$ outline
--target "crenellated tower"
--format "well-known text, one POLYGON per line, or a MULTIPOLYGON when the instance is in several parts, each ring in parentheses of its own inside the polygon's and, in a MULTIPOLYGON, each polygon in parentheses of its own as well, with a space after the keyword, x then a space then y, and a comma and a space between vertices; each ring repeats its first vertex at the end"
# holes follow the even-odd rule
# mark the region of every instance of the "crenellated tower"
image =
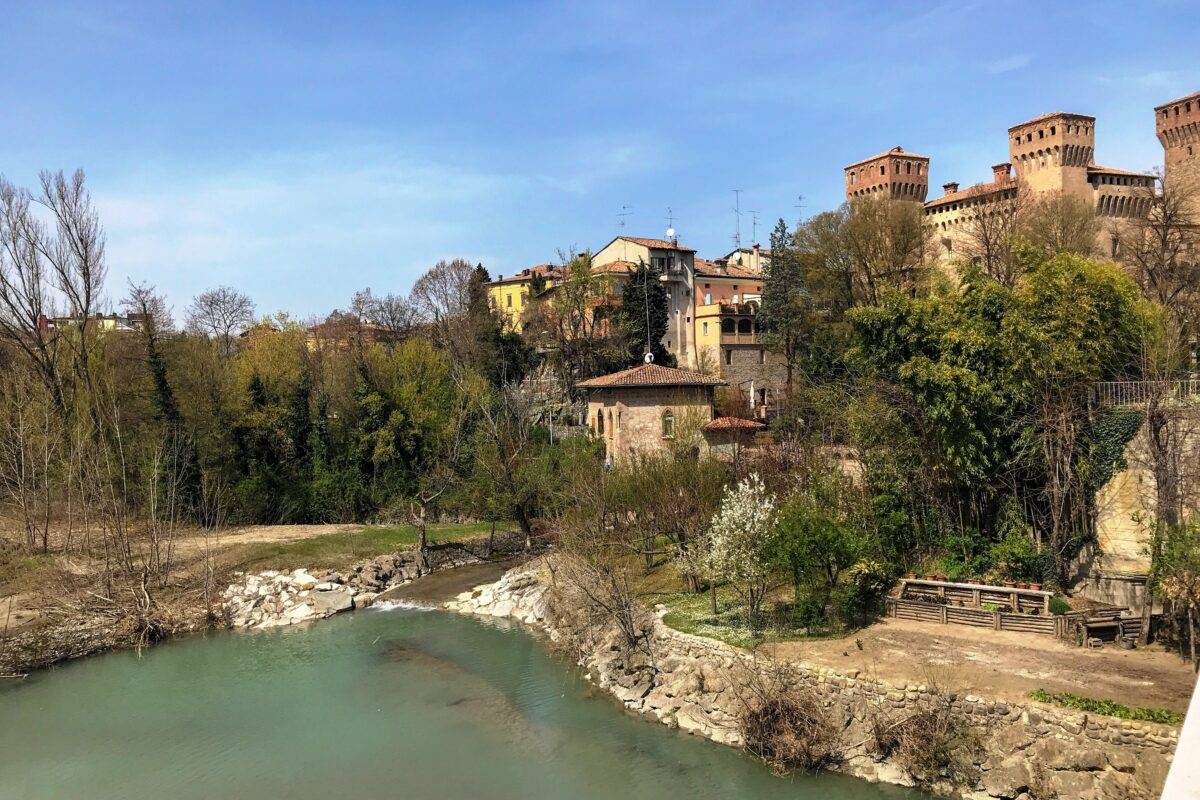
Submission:
POLYGON ((927 196, 929 157, 905 151, 902 147, 897 146, 888 151, 854 163, 844 168, 845 191, 848 200, 872 196, 923 202, 927 196))
POLYGON ((1091 187, 1088 181, 1088 167, 1094 163, 1095 141, 1095 118, 1091 116, 1056 112, 1038 117, 1010 128, 1008 132, 1010 160, 1014 167, 1017 181, 1033 192, 1055 192, 1082 197, 1091 197, 1091 187))
POLYGON ((1200 190, 1200 91, 1156 107, 1155 111, 1157 136, 1164 149, 1164 183, 1168 189, 1177 187, 1185 182, 1195 186, 1200 190))

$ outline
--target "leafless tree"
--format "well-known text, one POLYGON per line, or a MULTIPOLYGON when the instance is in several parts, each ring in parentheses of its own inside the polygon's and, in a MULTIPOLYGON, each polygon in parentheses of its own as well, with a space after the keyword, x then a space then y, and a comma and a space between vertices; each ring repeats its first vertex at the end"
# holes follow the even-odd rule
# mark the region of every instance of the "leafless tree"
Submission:
POLYGON ((255 306, 249 297, 229 287, 221 286, 196 295, 187 311, 187 328, 190 332, 208 336, 218 341, 224 354, 228 356, 233 351, 234 337, 254 323, 255 306))
POLYGON ((1022 199, 1019 205, 1017 220, 1018 233, 1027 245, 1031 246, 1047 257, 1065 252, 1086 256, 1094 255, 1099 225, 1094 208, 1090 203, 1076 196, 1057 193, 1047 193, 1022 199))
POLYGON ((417 322, 417 313, 411 301, 401 295, 389 294, 379 297, 375 296, 369 287, 356 293, 352 305, 352 312, 362 321, 378 327, 387 334, 385 338, 391 341, 398 341, 409 335, 417 322))
POLYGON ((60 360, 60 345, 70 354, 73 371, 86 390, 92 389, 89 323, 100 307, 106 270, 104 259, 105 239, 81 170, 68 178, 62 173, 41 172, 39 190, 37 194, 17 187, 0 177, 0 334, 30 361, 60 411, 66 413, 68 405, 60 360), (73 330, 62 330, 50 319, 61 310, 74 323, 73 330), (43 217, 34 212, 41 208, 43 217))
POLYGON ((963 233, 962 250, 965 258, 977 264, 985 274, 1005 286, 1012 287, 1021 271, 1020 262, 1015 245, 1022 217, 1020 196, 1013 190, 1005 190, 1011 193, 997 197, 991 202, 981 204, 976 212, 969 216, 962 228, 963 233))
POLYGON ((441 260, 421 276, 413 285, 410 300, 420 321, 428 326, 440 345, 447 349, 456 364, 474 363, 474 339, 471 327, 465 324, 470 310, 470 280, 474 266, 464 259, 441 260))
POLYGON ((173 316, 164 296, 151 284, 130 282, 127 295, 121 302, 121 307, 130 317, 139 319, 146 333, 155 336, 172 331, 174 327, 173 316))

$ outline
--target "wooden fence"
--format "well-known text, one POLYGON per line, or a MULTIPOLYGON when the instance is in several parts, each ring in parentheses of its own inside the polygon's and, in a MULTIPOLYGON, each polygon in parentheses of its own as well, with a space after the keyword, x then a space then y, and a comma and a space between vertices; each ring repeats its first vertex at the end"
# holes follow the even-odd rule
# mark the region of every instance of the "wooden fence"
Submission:
POLYGON ((1021 632, 1065 638, 1071 638, 1075 622, 1080 615, 1075 614, 1039 616, 948 605, 889 597, 886 602, 889 616, 903 619, 986 628, 1002 631, 1021 632))
POLYGON ((985 604, 997 606, 997 610, 1011 612, 1030 612, 1049 616, 1052 592, 1039 589, 1024 589, 1016 587, 1002 587, 983 584, 965 583, 910 578, 902 580, 897 595, 901 600, 922 600, 927 602, 981 608, 985 604))

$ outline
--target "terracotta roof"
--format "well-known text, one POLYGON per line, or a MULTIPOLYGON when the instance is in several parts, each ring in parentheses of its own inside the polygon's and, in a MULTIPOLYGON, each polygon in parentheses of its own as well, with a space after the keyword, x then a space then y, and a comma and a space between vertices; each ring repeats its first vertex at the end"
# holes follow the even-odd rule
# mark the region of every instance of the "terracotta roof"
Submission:
POLYGON ((538 264, 524 269, 507 277, 499 277, 488 285, 499 285, 517 282, 523 282, 531 280, 535 276, 542 275, 548 277, 556 277, 561 269, 559 266, 551 264, 538 264))
POLYGON ((695 252, 694 249, 681 246, 678 242, 661 239, 626 236, 618 236, 612 241, 622 240, 638 244, 649 248, 675 250, 685 252, 695 252))
POLYGON ((637 269, 638 265, 627 261, 615 261, 592 266, 592 274, 628 274, 633 272, 637 269))
POLYGON ((925 203, 923 207, 928 208, 942 205, 951 202, 984 197, 994 194, 1006 189, 1015 188, 1018 182, 1015 178, 1009 178, 1000 182, 979 183, 958 191, 946 194, 925 203))
POLYGON ((1065 117, 1091 120, 1095 121, 1095 117, 1088 115, 1065 112, 1052 112, 1043 114, 1021 123, 1012 126, 1007 130, 1012 131, 1029 125, 1048 120, 1052 118, 1065 117))
POLYGON ((643 364, 635 367, 583 381, 578 384, 579 388, 592 389, 622 387, 681 386, 715 386, 727 384, 723 380, 694 372, 672 368, 656 364, 643 364))
POLYGON ((718 417, 703 426, 702 430, 707 432, 718 431, 745 431, 750 432, 765 429, 766 425, 762 422, 736 417, 722 416, 724 417, 718 417))
POLYGON ((1086 170, 1090 173, 1098 173, 1145 178, 1153 178, 1154 176, 1150 173, 1137 172, 1095 165, 1089 165, 1086 170))
POLYGON ((898 146, 887 151, 868 157, 847 165, 844 169, 847 170, 865 163, 886 157, 898 157, 918 159, 929 161, 929 157, 908 151, 905 151, 902 147, 898 146))
POLYGON ((762 270, 756 270, 738 265, 729 265, 725 263, 697 258, 694 260, 695 274, 699 277, 737 278, 757 280, 762 280, 762 270))
POLYGON ((1183 96, 1159 105, 1155 107, 1155 111, 1160 111, 1164 108, 1175 105, 1175 104, 1189 100, 1200 98, 1200 92, 1193 92, 1193 93, 1183 96))

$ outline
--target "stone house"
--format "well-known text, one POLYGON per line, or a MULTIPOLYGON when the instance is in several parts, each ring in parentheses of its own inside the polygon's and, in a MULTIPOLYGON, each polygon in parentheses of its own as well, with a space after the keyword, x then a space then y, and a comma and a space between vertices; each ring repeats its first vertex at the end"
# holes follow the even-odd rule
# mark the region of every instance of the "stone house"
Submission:
POLYGON ((697 449, 703 441, 701 429, 713 419, 714 390, 725 384, 723 380, 699 373, 649 363, 584 381, 577 386, 587 393, 587 424, 595 436, 604 442, 606 462, 615 463, 635 452, 652 452, 686 445, 687 441, 694 438, 697 449))

